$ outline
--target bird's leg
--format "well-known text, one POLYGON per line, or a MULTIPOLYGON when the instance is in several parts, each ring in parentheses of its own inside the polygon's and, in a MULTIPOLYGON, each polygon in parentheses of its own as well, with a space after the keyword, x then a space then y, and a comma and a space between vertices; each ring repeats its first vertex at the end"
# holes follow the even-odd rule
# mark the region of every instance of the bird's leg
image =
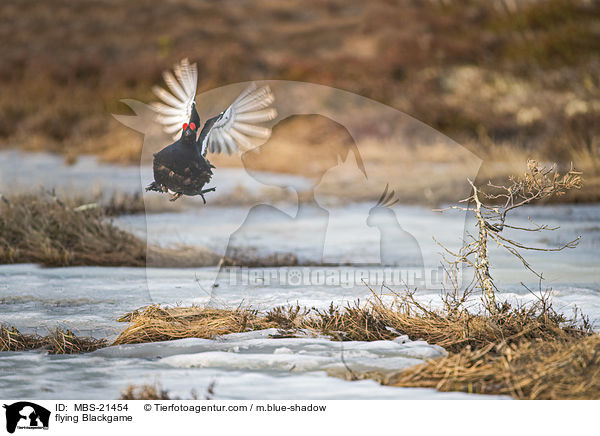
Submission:
POLYGON ((158 184, 154 181, 144 189, 147 191, 150 191, 163 192, 163 188, 158 184))
POLYGON ((178 199, 178 198, 182 196, 182 193, 178 192, 176 192, 169 201, 173 202, 174 201, 178 199))
POLYGON ((154 181, 144 189, 147 191, 153 191, 163 193, 167 193, 169 189, 165 186, 156 182, 157 181, 154 181))
POLYGON ((216 190, 217 189, 213 187, 213 188, 206 189, 201 191, 199 194, 203 200, 204 204, 206 204, 206 200, 203 194, 210 192, 212 192, 216 190))

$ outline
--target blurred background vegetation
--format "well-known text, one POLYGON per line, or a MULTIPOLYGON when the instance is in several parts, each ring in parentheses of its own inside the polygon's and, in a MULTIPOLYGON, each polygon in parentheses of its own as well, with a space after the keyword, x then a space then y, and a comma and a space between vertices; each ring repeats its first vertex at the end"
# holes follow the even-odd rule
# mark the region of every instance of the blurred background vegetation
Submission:
MULTIPOLYGON (((298 80, 333 86, 383 102, 419 119, 461 143, 485 161, 480 177, 493 178, 509 172, 511 160, 522 164, 527 157, 575 165, 585 171, 587 189, 577 200, 599 200, 600 152, 600 0, 450 0, 422 1, 294 0, 283 2, 272 0, 223 0, 215 1, 165 0, 120 1, 116 0, 3 0, 0 4, 0 84, 0 147, 59 152, 70 162, 80 153, 94 153, 107 162, 138 163, 142 143, 138 135, 116 122, 109 113, 131 113, 118 100, 127 97, 152 102, 151 86, 161 83, 161 72, 185 56, 199 63, 199 92, 239 81, 267 79, 298 80)), ((312 147, 328 140, 323 131, 316 137, 300 122, 293 134, 305 136, 312 147)))

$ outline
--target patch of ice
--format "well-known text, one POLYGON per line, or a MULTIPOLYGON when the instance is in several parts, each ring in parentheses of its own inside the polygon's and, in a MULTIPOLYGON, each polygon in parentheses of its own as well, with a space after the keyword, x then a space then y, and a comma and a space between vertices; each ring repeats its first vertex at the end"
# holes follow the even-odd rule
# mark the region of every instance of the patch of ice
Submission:
POLYGON ((474 395, 456 392, 450 393, 437 392, 433 389, 403 388, 383 386, 373 380, 364 380, 352 382, 329 376, 323 371, 301 373, 281 371, 253 371, 212 368, 180 368, 167 365, 156 359, 106 358, 97 355, 51 356, 41 353, 4 353, 0 362, 0 390, 6 398, 18 398, 26 400, 61 399, 116 399, 121 391, 129 384, 139 385, 158 382, 169 391, 170 397, 190 398, 192 389, 203 399, 209 385, 213 385, 212 399, 248 400, 253 399, 311 399, 315 400, 338 399, 507 399, 507 397, 474 395))
POLYGON ((159 358, 162 364, 182 368, 218 368, 230 370, 277 371, 303 372, 350 368, 359 371, 394 371, 421 363, 425 360, 443 356, 447 354, 443 348, 420 341, 410 341, 403 337, 401 341, 380 341, 364 342, 358 341, 336 342, 322 337, 272 338, 268 337, 277 333, 276 328, 257 331, 228 334, 214 340, 191 338, 173 341, 143 344, 122 345, 99 350, 92 354, 99 356, 118 358, 159 358))

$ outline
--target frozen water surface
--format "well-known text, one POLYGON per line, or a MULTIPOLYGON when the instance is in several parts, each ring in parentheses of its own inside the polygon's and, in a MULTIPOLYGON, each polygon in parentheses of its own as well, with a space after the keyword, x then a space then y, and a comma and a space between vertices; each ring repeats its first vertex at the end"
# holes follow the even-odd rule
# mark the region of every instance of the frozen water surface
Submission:
MULTIPOLYGON (((0 352, 0 389, 7 398, 116 398, 121 390, 129 384, 153 383, 158 381, 174 395, 189 399, 192 388, 201 394, 214 382, 215 398, 245 399, 260 398, 341 398, 388 399, 433 398, 472 398, 465 394, 443 394, 429 389, 399 389, 381 386, 373 381, 349 382, 326 374, 342 376, 345 372, 341 356, 352 369, 389 371, 420 363, 425 359, 441 356, 444 352, 441 348, 419 341, 410 341, 401 335, 396 341, 354 342, 336 342, 323 338, 308 337, 275 339, 267 337, 276 330, 226 335, 215 340, 192 339, 146 344, 116 346, 77 356, 51 356, 41 352, 0 352)), ((198 301, 190 285, 186 290, 185 275, 178 274, 183 270, 154 269, 148 275, 171 285, 161 293, 154 293, 151 300, 146 285, 146 275, 144 269, 79 267, 67 268, 43 268, 33 265, 10 265, 0 267, 0 314, 2 321, 25 331, 42 333, 57 325, 72 328, 81 333, 113 339, 127 325, 114 321, 122 314, 149 303, 186 304, 198 301)), ((336 298, 329 293, 307 296, 298 302, 320 302, 323 307, 336 298)), ((279 297, 273 301, 280 304, 285 298, 279 297)), ((263 291, 278 294, 277 290, 263 291)))
POLYGON ((161 382, 163 387, 168 389, 170 394, 184 399, 190 398, 192 388, 203 398, 209 385, 214 384, 213 399, 494 399, 499 397, 469 395, 461 393, 441 393, 431 389, 399 388, 382 386, 371 380, 351 382, 329 376, 323 371, 297 373, 267 370, 239 370, 220 367, 196 368, 179 368, 160 361, 146 358, 109 358, 92 354, 81 356, 46 356, 39 353, 3 353, 0 363, 0 388, 5 398, 36 399, 113 399, 129 383, 139 384, 161 382), (23 384, 23 378, 29 382, 23 384))
MULTIPOLYGON (((153 180, 152 165, 117 165, 98 162, 94 156, 80 155, 74 164, 67 165, 63 156, 46 153, 25 153, 15 150, 0 150, 0 191, 26 192, 42 188, 47 189, 56 188, 58 193, 77 194, 88 194, 102 191, 107 193, 120 192, 134 193, 139 192, 153 180)), ((217 191, 210 194, 214 198, 227 198, 232 192, 241 187, 250 194, 261 194, 266 187, 273 189, 275 182, 292 189, 301 191, 311 185, 304 177, 257 171, 263 183, 250 176, 243 168, 221 168, 214 175, 209 186, 219 186, 217 191)))

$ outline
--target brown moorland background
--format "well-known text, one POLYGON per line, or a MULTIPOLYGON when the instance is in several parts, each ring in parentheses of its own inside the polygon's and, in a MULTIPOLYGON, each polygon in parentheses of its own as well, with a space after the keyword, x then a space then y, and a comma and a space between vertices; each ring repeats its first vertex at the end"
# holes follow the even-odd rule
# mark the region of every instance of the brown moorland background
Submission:
MULTIPOLYGON (((266 79, 298 80, 333 86, 374 99, 408 113, 466 146, 485 161, 478 180, 499 179, 522 168, 525 158, 533 157, 543 162, 556 161, 566 168, 571 162, 584 171, 587 188, 569 199, 587 201, 600 199, 600 122, 600 2, 593 0, 409 1, 312 0, 280 2, 273 0, 242 1, 142 0, 134 3, 111 0, 4 0, 0 5, 0 38, 3 47, 0 65, 0 147, 61 153, 71 162, 81 153, 91 153, 108 162, 138 163, 142 144, 139 135, 117 123, 110 113, 132 113, 119 100, 126 97, 152 102, 151 86, 162 83, 161 72, 185 56, 199 63, 199 92, 236 82, 266 79)), ((310 118, 289 121, 289 142, 300 143, 310 151, 335 138, 338 132, 315 127, 310 118)), ((307 166, 274 163, 274 170, 302 173, 307 166)), ((268 160, 255 159, 257 168, 270 169, 268 160)), ((233 159, 219 158, 216 165, 234 165, 233 159)))

